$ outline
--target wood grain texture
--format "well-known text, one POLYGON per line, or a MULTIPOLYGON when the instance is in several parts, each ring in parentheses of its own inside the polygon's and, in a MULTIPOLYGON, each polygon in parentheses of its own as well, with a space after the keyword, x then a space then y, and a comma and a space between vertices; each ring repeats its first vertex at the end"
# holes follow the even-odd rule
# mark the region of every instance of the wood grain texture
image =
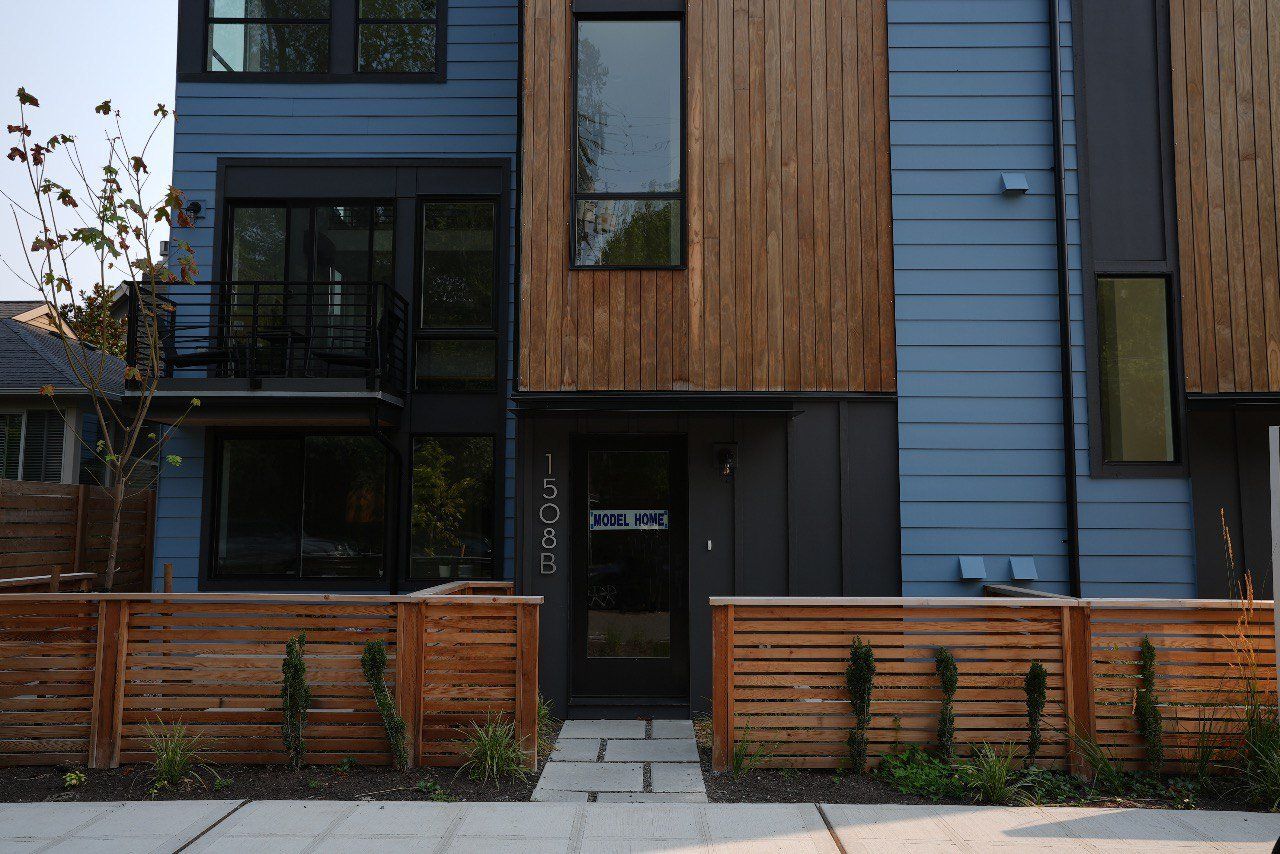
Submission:
POLYGON ((1072 759, 1074 771, 1086 770, 1082 755, 1069 757, 1068 726, 1096 741, 1126 769, 1144 768, 1145 754, 1134 713, 1141 639, 1148 636, 1157 651, 1155 694, 1164 720, 1166 771, 1192 771, 1202 739, 1209 738, 1217 762, 1239 748, 1243 721, 1251 698, 1268 709, 1277 694, 1272 602, 1085 600, 1064 604, 1020 600, 826 599, 771 601, 738 597, 713 599, 713 718, 716 768, 727 767, 736 740, 748 739, 762 750, 762 765, 777 767, 840 767, 847 764, 847 737, 853 722, 845 676, 851 642, 857 636, 874 648, 877 664, 868 737, 872 761, 909 744, 933 744, 941 697, 933 653, 945 645, 954 655, 961 675, 955 701, 957 749, 963 754, 976 744, 1026 744, 1027 730, 1024 679, 1032 662, 1041 662, 1049 678, 1039 758, 1054 765, 1072 759))
POLYGON ((1280 15, 1275 4, 1260 0, 1170 0, 1173 123, 1182 303, 1183 348, 1187 391, 1212 393, 1280 391, 1280 105, 1280 15))
MULTIPOLYGON (((47 576, 55 564, 63 574, 89 572, 101 576, 105 569, 110 530, 111 505, 107 492, 100 487, 52 484, 0 480, 0 579, 47 576)), ((150 586, 150 558, 154 534, 154 493, 148 492, 126 498, 122 515, 115 590, 120 591, 144 591, 150 586)))
POLYGON ((686 189, 688 250, 686 269, 661 271, 570 271, 573 21, 568 0, 529 0, 525 11, 520 293, 520 389, 528 391, 893 391, 896 385, 889 163, 886 6, 883 0, 689 0, 686 19, 686 189))
POLYGON ((201 739, 204 759, 224 763, 282 763, 280 677, 285 642, 300 633, 307 635, 304 656, 312 699, 306 731, 307 764, 339 763, 349 758, 366 765, 391 762, 383 723, 360 665, 366 642, 383 641, 388 653, 387 684, 409 726, 408 742, 417 765, 461 765, 466 727, 495 715, 508 716, 526 742, 536 742, 538 598, 492 595, 493 585, 466 585, 456 594, 390 597, 326 595, 292 596, 254 595, 23 594, 0 597, 0 765, 68 763, 106 767, 150 761, 149 730, 180 722, 201 739))

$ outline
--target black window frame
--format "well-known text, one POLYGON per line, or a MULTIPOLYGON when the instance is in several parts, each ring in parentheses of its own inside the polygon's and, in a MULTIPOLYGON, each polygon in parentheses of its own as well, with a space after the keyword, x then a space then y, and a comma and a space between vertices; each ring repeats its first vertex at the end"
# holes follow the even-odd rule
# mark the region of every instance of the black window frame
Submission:
POLYGON ((206 10, 204 50, 201 57, 203 70, 208 74, 217 76, 251 74, 271 75, 288 74, 327 74, 332 69, 333 3, 329 0, 329 17, 264 17, 248 16, 232 18, 216 17, 212 14, 212 7, 215 0, 203 0, 206 10), (213 57, 212 28, 219 24, 252 24, 298 26, 324 26, 329 37, 329 48, 326 55, 327 70, 312 72, 277 72, 224 70, 220 71, 208 68, 213 57))
MULTIPOLYGON (((494 503, 491 565, 494 571, 489 579, 475 579, 500 581, 505 579, 505 451, 506 435, 483 430, 420 430, 411 433, 409 437, 406 479, 408 496, 405 514, 412 512, 413 500, 413 457, 420 441, 426 439, 461 439, 484 438, 492 441, 492 469, 493 473, 492 496, 494 503)), ((403 577, 400 582, 403 587, 426 587, 447 582, 431 579, 415 579, 412 575, 412 563, 414 559, 413 532, 411 523, 406 523, 406 551, 403 563, 403 577)))
POLYGON ((1097 272, 1091 277, 1086 322, 1088 328, 1089 396, 1090 450, 1096 476, 1145 478, 1160 477, 1182 477, 1186 475, 1185 448, 1185 407, 1183 402, 1181 364, 1179 353, 1180 339, 1177 316, 1179 305, 1173 276, 1167 272, 1141 272, 1125 270, 1120 272, 1097 272), (1106 410, 1103 404, 1103 375, 1100 312, 1102 308, 1100 289, 1102 280, 1158 280, 1164 283, 1166 322, 1167 369, 1170 399, 1173 459, 1168 461, 1123 461, 1109 458, 1106 451, 1106 410))
POLYGON ((424 78, 439 78, 443 83, 443 56, 445 39, 441 37, 445 32, 446 0, 435 0, 435 15, 433 19, 365 17, 361 12, 362 0, 355 0, 356 21, 353 30, 355 39, 353 72, 360 77, 375 81, 402 75, 424 78), (435 28, 436 42, 435 68, 429 72, 379 71, 360 71, 360 39, 363 26, 368 24, 383 24, 430 25, 435 28))
MULTIPOLYGON (((308 437, 355 437, 378 441, 370 431, 352 427, 283 427, 211 428, 205 438, 204 494, 206 511, 202 516, 204 547, 199 570, 199 588, 203 590, 228 591, 287 590, 291 592, 309 592, 315 590, 337 590, 387 592, 392 590, 398 571, 399 516, 398 465, 395 454, 387 449, 384 494, 383 564, 378 577, 307 577, 299 571, 293 574, 267 573, 226 575, 217 571, 219 543, 224 450, 226 441, 249 440, 295 440, 305 455, 304 443, 308 437)), ((305 507, 305 478, 299 512, 305 507)))
POLYGON ((416 206, 413 317, 411 336, 412 344, 410 386, 415 393, 452 396, 459 395, 489 395, 502 392, 504 351, 502 344, 503 328, 501 313, 505 308, 503 294, 504 268, 504 242, 507 238, 501 196, 491 194, 465 195, 460 194, 420 195, 416 206), (425 208, 429 203, 484 202, 491 204, 494 210, 494 277, 489 328, 430 327, 423 325, 424 292, 423 281, 424 271, 425 208), (420 383, 418 372, 418 344, 425 341, 494 341, 494 381, 492 387, 485 389, 441 389, 420 383))
MULTIPOLYGON (((244 208, 281 208, 285 211, 284 256, 284 275, 280 278, 281 283, 312 283, 329 281, 314 279, 314 250, 307 260, 308 270, 304 279, 289 279, 291 255, 293 247, 290 232, 293 208, 308 208, 310 229, 315 232, 316 210, 322 207, 364 207, 370 209, 385 207, 392 211, 392 244, 390 251, 393 268, 393 281, 379 283, 385 288, 394 289, 394 266, 396 247, 396 199, 390 198, 313 197, 229 198, 223 204, 224 213, 223 224, 221 269, 225 271, 226 282, 236 282, 232 277, 232 258, 235 247, 234 236, 236 212, 244 208)), ((360 281, 373 282, 375 229, 371 227, 369 231, 369 275, 360 281)))
MULTIPOLYGON (((207 70, 210 30, 210 0, 179 0, 178 39, 178 82, 310 83, 339 82, 441 84, 447 82, 448 0, 436 0, 436 69, 431 72, 361 72, 358 66, 360 18, 359 0, 330 0, 329 37, 329 69, 325 72, 244 72, 207 70)), ((299 19, 286 19, 297 24, 299 19)))
POLYGON ((571 110, 572 127, 569 156, 570 189, 568 225, 569 269, 576 271, 675 271, 687 269, 688 261, 688 90, 687 21, 683 4, 678 6, 659 0, 646 0, 619 3, 614 8, 604 3, 575 0, 572 11, 571 70, 572 97, 571 110), (611 22, 670 21, 679 25, 680 82, 680 190, 675 193, 586 193, 578 191, 577 157, 578 149, 578 64, 580 23, 595 21, 611 22), (577 260, 577 209, 579 200, 676 200, 680 207, 680 250, 678 263, 632 265, 582 264, 577 260))

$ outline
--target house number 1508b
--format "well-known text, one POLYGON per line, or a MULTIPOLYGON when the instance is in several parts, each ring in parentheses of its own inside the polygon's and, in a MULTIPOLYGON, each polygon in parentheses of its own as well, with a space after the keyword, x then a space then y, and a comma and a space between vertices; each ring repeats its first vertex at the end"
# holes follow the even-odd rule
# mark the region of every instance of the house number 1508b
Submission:
POLYGON ((556 501, 559 495, 557 483, 553 473, 552 454, 548 453, 545 455, 546 465, 546 474, 542 482, 542 495, 543 503, 539 509, 538 517, 543 526, 541 539, 540 570, 543 575, 553 575, 556 571, 556 567, 554 550, 558 544, 555 526, 561 518, 561 511, 556 501))

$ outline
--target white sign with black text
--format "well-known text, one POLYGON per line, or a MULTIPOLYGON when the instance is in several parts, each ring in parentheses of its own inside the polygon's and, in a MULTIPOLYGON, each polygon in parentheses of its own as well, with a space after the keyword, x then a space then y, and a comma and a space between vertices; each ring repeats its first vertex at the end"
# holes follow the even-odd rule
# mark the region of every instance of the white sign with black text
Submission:
POLYGON ((591 531, 669 530, 669 510, 592 510, 589 514, 589 526, 591 531))

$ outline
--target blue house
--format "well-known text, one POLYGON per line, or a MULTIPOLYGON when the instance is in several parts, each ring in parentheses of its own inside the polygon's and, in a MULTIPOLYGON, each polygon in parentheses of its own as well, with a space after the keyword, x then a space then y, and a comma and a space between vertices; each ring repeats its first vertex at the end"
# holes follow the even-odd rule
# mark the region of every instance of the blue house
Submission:
POLYGON ((543 693, 585 715, 617 707, 681 711, 706 702, 710 595, 815 596, 982 595, 999 587, 1080 596, 1207 598, 1235 594, 1247 572, 1264 594, 1270 577, 1266 428, 1280 422, 1280 104, 1270 7, 1213 0, 335 0, 182 0, 174 183, 192 198, 201 285, 175 292, 161 391, 171 414, 202 398, 172 447, 186 462, 161 478, 155 562, 173 564, 182 589, 408 591, 459 578, 502 578, 543 597, 543 693))
POLYGON ((173 563, 176 589, 278 589, 408 590, 458 577, 509 577, 513 563, 513 426, 506 412, 511 373, 519 12, 516 0, 380 3, 351 0, 181 0, 174 181, 198 207, 195 228, 174 233, 194 248, 204 284, 172 295, 177 306, 162 394, 175 411, 194 395, 203 403, 169 445, 184 463, 165 471, 159 490, 155 569, 173 563), (449 526, 411 523, 412 505, 447 505, 449 526))

